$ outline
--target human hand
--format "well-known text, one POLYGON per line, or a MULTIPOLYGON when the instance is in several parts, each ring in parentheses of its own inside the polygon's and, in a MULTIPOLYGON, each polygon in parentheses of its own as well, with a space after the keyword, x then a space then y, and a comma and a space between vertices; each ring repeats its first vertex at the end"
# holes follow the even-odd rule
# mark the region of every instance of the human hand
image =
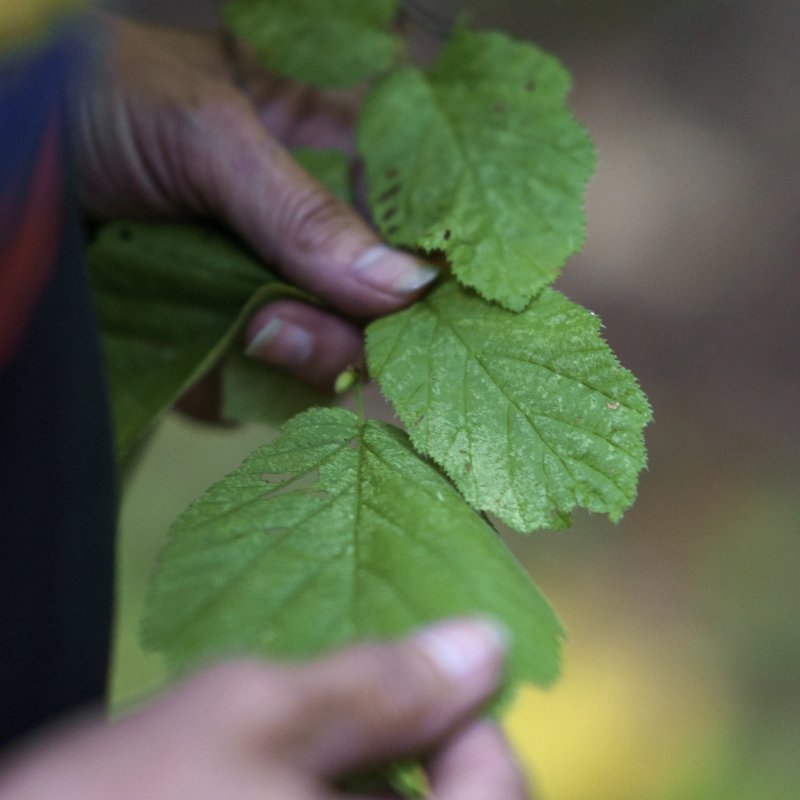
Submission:
POLYGON ((358 646, 305 665, 280 666, 251 662, 233 662, 213 667, 182 684, 151 706, 119 722, 87 724, 56 733, 12 758, 5 771, 0 769, 0 796, 5 800, 246 800, 331 800, 342 795, 335 788, 341 778, 401 756, 424 756, 436 800, 523 800, 528 794, 500 731, 489 722, 476 721, 477 712, 496 688, 502 666, 502 641, 493 627, 476 620, 456 620, 433 626, 399 643, 358 646))
POLYGON ((236 86, 219 35, 172 30, 101 15, 102 27, 108 34, 96 80, 77 100, 75 139, 83 195, 88 212, 97 219, 213 217, 223 222, 247 240, 264 259, 276 265, 287 279, 322 299, 333 311, 286 300, 273 303, 256 312, 246 330, 245 345, 251 355, 289 370, 313 384, 329 386, 342 369, 361 360, 363 336, 357 322, 393 311, 411 302, 436 276, 436 270, 407 254, 387 248, 353 208, 331 196, 296 163, 285 148, 303 146, 353 151, 353 123, 358 104, 357 93, 319 93, 248 67, 243 89, 236 86))

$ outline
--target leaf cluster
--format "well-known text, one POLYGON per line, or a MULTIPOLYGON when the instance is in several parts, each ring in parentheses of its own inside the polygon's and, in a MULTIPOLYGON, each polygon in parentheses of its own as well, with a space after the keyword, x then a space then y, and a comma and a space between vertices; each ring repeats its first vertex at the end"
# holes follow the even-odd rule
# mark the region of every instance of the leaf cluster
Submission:
MULTIPOLYGON (((359 150, 366 168, 373 219, 388 241, 447 263, 447 273, 425 300, 367 326, 366 347, 369 371, 405 426, 405 431, 339 409, 315 408, 288 420, 278 436, 192 505, 175 523, 155 576, 143 628, 145 641, 179 671, 220 653, 253 652, 291 658, 309 656, 357 639, 394 635, 446 614, 491 613, 504 621, 514 636, 508 685, 524 680, 547 684, 557 676, 562 629, 552 610, 496 535, 491 516, 519 531, 565 527, 576 507, 607 514, 616 521, 632 503, 646 458, 643 435, 651 410, 634 377, 620 365, 601 336, 599 319, 551 287, 566 259, 582 245, 585 227, 583 192, 595 164, 592 144, 565 104, 570 77, 551 55, 498 34, 457 30, 427 71, 410 63, 393 26, 397 4, 388 0, 323 3, 319 0, 232 0, 225 13, 230 26, 251 41, 272 70, 322 87, 370 82, 358 125, 359 150)), ((111 381, 119 451, 123 456, 182 391, 222 358, 225 403, 229 418, 274 417, 311 405, 311 398, 279 377, 232 355, 231 344, 252 308, 273 296, 304 296, 272 275, 239 243, 218 231, 196 226, 148 226, 119 223, 102 231, 90 253, 111 381)), ((346 167, 341 154, 303 154, 301 159, 342 194, 346 167)))

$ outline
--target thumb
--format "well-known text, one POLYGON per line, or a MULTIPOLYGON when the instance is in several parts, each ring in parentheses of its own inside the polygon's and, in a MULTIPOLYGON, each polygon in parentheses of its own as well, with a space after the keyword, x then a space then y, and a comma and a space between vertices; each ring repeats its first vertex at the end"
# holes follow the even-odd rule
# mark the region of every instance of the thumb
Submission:
POLYGON ((250 110, 229 121, 212 147, 204 148, 205 167, 198 171, 205 184, 200 190, 215 211, 248 240, 263 257, 277 264, 287 279, 304 288, 349 316, 369 318, 390 312, 410 303, 438 274, 434 268, 406 253, 387 247, 352 207, 332 195, 299 166, 290 155, 260 124, 254 112, 250 110))
POLYGON ((474 716, 495 690, 501 673, 506 638, 504 630, 483 619, 462 619, 438 624, 396 644, 353 647, 307 666, 293 674, 296 702, 292 716, 296 737, 288 736, 289 755, 301 768, 323 778, 334 777, 393 758, 427 751, 457 725, 474 716))

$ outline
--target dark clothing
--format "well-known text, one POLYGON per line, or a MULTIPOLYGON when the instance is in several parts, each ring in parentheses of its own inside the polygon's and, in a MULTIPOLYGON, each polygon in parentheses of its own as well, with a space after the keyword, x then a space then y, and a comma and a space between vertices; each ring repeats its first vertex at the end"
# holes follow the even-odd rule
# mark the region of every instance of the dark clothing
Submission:
POLYGON ((34 50, 0 57, 0 747, 43 722, 74 707, 101 699, 105 689, 110 633, 115 515, 113 458, 97 332, 83 256, 81 224, 69 176, 64 120, 66 79, 76 61, 77 47, 71 35, 63 34, 34 50))

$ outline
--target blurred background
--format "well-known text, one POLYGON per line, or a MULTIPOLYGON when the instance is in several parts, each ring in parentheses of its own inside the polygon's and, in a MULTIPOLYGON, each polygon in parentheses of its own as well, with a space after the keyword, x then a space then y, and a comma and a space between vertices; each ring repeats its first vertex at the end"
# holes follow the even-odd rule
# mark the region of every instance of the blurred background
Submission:
MULTIPOLYGON (((638 502, 618 526, 579 513, 570 532, 506 538, 556 607, 570 633, 562 679, 549 693, 525 689, 506 721, 510 734, 546 800, 795 800, 800 797, 800 321, 800 4, 783 0, 492 0, 473 0, 474 22, 531 39, 560 57, 574 75, 573 108, 596 140, 600 166, 588 194, 588 246, 567 265, 558 286, 604 319, 607 338, 621 359, 639 377, 655 409, 655 422, 647 431, 651 467, 642 477, 638 502)), ((162 537, 176 513, 272 434, 255 426, 228 431, 200 427, 174 417, 160 429, 129 485, 123 508, 118 634, 112 692, 121 706, 145 694, 161 680, 160 663, 137 648, 136 629, 143 591, 162 537)), ((194 27, 214 24, 213 1, 138 0, 127 4, 130 14, 194 27)), ((463 3, 412 2, 447 22, 463 3)))

